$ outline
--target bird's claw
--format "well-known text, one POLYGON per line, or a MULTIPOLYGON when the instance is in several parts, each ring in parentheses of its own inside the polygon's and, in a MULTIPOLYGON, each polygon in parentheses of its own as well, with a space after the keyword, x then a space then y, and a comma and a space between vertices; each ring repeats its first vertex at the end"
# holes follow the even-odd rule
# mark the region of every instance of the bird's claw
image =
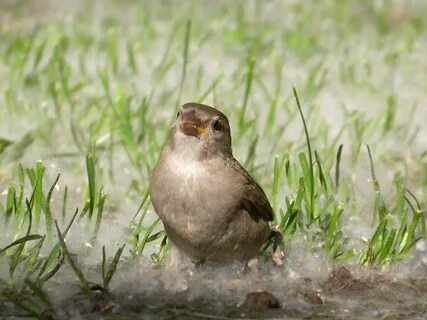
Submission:
POLYGON ((273 246, 272 259, 274 263, 278 266, 283 266, 284 264, 284 257, 285 257, 284 253, 283 238, 282 233, 278 226, 270 223, 271 235, 270 235, 273 239, 273 246))

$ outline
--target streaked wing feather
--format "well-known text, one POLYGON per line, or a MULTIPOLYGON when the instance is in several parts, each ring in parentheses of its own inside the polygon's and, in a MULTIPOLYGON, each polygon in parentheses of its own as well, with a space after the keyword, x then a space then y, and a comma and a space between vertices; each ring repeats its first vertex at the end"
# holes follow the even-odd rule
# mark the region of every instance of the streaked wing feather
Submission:
POLYGON ((240 164, 237 160, 233 159, 233 168, 243 174, 246 180, 244 194, 242 197, 241 202, 242 209, 246 210, 253 219, 258 222, 260 219, 268 221, 273 221, 274 217, 273 210, 269 202, 267 197, 261 187, 255 181, 250 175, 240 164))

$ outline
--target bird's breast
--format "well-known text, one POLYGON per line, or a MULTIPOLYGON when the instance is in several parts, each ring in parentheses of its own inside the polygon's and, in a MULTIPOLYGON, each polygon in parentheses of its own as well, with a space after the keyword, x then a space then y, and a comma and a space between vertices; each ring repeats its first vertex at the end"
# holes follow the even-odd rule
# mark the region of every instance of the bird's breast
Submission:
POLYGON ((161 214, 174 225, 186 222, 185 227, 189 229, 204 227, 208 224, 220 223, 225 220, 233 213, 232 210, 238 198, 239 186, 239 181, 229 181, 224 174, 224 168, 219 161, 191 161, 177 157, 172 157, 162 164, 161 170, 163 189, 165 190, 161 196, 163 206, 161 214))

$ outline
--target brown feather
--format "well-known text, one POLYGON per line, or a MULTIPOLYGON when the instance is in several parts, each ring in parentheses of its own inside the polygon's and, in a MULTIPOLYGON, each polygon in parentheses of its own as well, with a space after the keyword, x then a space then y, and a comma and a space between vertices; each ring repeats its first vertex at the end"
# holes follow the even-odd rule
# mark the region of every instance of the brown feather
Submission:
POLYGON ((267 221, 273 221, 274 217, 273 210, 263 190, 247 171, 242 167, 238 161, 234 159, 234 164, 239 172, 244 174, 247 181, 245 188, 245 192, 241 200, 242 209, 246 210, 253 220, 257 222, 261 219, 267 221))

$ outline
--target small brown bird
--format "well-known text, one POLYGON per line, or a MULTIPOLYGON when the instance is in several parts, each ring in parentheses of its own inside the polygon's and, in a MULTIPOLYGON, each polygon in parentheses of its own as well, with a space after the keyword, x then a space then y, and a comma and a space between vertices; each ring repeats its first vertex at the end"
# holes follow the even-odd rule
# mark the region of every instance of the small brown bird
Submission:
MULTIPOLYGON (((279 231, 270 227, 269 222, 273 220, 273 211, 265 194, 261 188, 233 156, 232 151, 230 128, 227 117, 215 108, 195 103, 187 103, 181 107, 171 131, 168 142, 157 165, 153 170, 150 183, 150 192, 154 209, 161 219, 172 246, 171 265, 182 261, 183 256, 189 258, 194 262, 206 260, 222 261, 249 260, 259 255, 261 247, 272 234, 277 237, 279 231)), ((276 249, 273 258, 279 265, 283 255, 280 244, 276 249)))

